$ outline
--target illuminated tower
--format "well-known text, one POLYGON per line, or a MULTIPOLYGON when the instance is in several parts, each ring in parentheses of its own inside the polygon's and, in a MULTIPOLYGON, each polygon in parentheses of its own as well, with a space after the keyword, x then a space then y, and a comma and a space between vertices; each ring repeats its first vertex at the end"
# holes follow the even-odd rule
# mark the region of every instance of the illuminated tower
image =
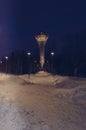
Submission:
POLYGON ((48 36, 43 33, 41 33, 35 37, 39 45, 40 51, 40 61, 41 67, 42 69, 45 61, 45 57, 44 59, 45 55, 44 56, 45 52, 45 45, 48 39, 48 36))

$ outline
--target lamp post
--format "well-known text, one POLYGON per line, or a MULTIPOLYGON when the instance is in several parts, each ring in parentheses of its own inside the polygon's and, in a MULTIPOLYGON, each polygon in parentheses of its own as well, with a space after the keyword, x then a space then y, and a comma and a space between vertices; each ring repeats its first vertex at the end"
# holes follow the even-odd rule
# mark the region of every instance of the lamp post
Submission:
POLYGON ((37 69, 37 60, 34 60, 33 69, 34 74, 35 73, 37 69))
POLYGON ((30 78, 31 68, 30 58, 31 54, 30 52, 27 53, 28 57, 28 78, 30 78))
POLYGON ((53 52, 49 53, 51 54, 51 71, 53 74, 53 58, 55 53, 53 52))
POLYGON ((8 62, 6 61, 8 61, 8 57, 6 55, 5 58, 6 62, 6 66, 5 70, 6 68, 5 72, 6 70, 6 76, 7 74, 7 69, 8 65, 7 67, 8 62))

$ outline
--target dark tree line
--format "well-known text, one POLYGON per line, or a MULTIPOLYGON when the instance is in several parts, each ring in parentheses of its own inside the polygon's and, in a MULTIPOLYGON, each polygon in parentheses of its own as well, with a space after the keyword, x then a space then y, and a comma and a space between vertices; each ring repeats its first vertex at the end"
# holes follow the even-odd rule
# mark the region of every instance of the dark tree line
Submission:
POLYGON ((57 60, 58 58, 57 66, 60 66, 58 67, 57 67, 57 71, 62 73, 65 74, 69 75, 82 76, 86 76, 86 32, 84 31, 85 32, 81 32, 73 34, 69 34, 65 36, 63 40, 64 44, 64 47, 62 51, 62 54, 58 55, 57 58, 58 56, 57 60))
POLYGON ((17 50, 18 51, 15 51, 8 55, 8 58, 7 63, 5 57, 2 59, 2 63, 0 65, 0 71, 6 73, 6 62, 7 64, 7 73, 16 74, 23 74, 36 73, 38 71, 39 65, 39 59, 38 58, 40 57, 36 57, 36 54, 34 57, 34 54, 32 54, 29 56, 26 54, 29 52, 25 51, 21 51, 17 50))

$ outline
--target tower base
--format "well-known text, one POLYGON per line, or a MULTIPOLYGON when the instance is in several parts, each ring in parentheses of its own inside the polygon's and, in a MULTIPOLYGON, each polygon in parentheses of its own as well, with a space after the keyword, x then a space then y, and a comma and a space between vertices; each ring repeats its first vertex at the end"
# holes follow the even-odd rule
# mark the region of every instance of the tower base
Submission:
POLYGON ((40 66, 39 71, 44 71, 44 68, 41 68, 40 66))

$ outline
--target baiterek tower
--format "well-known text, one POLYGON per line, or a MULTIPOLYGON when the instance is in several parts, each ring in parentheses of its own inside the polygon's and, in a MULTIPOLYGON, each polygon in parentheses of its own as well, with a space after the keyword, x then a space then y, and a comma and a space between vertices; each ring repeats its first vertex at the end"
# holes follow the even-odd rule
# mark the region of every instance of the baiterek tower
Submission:
POLYGON ((41 69, 43 69, 43 66, 45 62, 45 45, 48 39, 48 36, 41 32, 40 34, 35 37, 37 41, 38 45, 39 43, 40 53, 40 59, 41 69))

